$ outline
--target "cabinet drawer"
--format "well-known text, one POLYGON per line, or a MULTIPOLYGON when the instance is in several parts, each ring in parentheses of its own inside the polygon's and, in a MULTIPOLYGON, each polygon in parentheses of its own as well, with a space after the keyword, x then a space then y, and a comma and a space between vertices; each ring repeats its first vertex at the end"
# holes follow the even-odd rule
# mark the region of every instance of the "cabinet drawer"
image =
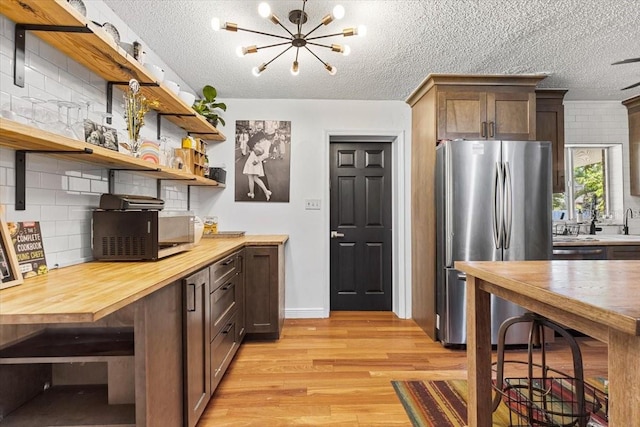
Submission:
POLYGON ((229 279, 231 276, 235 274, 238 267, 239 260, 237 252, 227 257, 222 260, 215 263, 209 267, 211 286, 212 291, 218 288, 224 281, 229 279))
POLYGON ((237 350, 238 344, 236 337, 236 314, 228 318, 219 334, 214 339, 211 344, 211 387, 212 393, 218 385, 237 350))
POLYGON ((225 325, 224 321, 227 316, 236 305, 237 281, 237 276, 234 275, 224 282, 210 294, 211 324, 211 341, 216 336, 225 325))

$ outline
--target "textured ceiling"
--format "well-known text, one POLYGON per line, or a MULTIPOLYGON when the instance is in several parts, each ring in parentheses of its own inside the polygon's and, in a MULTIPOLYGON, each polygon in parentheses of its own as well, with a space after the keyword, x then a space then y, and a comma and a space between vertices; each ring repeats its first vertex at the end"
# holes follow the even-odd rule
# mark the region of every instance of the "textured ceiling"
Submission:
MULTIPOLYGON (((338 68, 336 76, 330 76, 319 61, 303 50, 300 55, 300 74, 294 77, 288 72, 294 57, 293 48, 276 60, 256 79, 250 69, 274 57, 282 48, 270 48, 240 59, 234 52, 238 45, 265 45, 275 43, 278 39, 241 32, 211 31, 210 21, 213 16, 249 29, 284 34, 284 30, 259 17, 256 9, 260 1, 148 0, 104 0, 188 85, 196 89, 210 83, 218 89, 218 98, 293 98, 316 99, 404 100, 429 73, 501 74, 549 73, 541 87, 570 89, 565 100, 622 100, 640 94, 640 87, 624 91, 620 89, 640 81, 640 63, 611 66, 611 62, 640 56, 640 0, 469 0, 371 1, 350 0, 336 1, 308 0, 306 8, 310 20, 302 29, 309 32, 338 2, 346 8, 345 18, 317 30, 318 35, 340 32, 343 28, 365 24, 368 30, 366 37, 339 37, 324 39, 330 43, 343 43, 351 46, 351 56, 345 57, 323 48, 313 48, 320 57, 338 68)), ((294 29, 287 19, 288 11, 301 8, 302 1, 270 1, 273 11, 289 29, 294 29)))

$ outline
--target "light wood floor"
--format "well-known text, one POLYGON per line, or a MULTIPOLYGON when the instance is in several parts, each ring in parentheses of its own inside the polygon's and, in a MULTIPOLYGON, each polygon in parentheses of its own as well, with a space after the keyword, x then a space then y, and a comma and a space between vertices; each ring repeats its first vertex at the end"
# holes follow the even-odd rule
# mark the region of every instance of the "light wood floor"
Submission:
MULTIPOLYGON (((466 378, 466 356, 464 351, 444 349, 440 343, 434 342, 411 320, 403 320, 388 312, 332 312, 330 319, 286 319, 281 340, 265 342, 246 341, 241 347, 203 415, 197 427, 228 426, 307 426, 320 425, 343 426, 370 426, 411 425, 407 416, 391 385, 390 380, 466 378)), ((585 376, 606 376, 606 345, 581 337, 580 342, 585 368, 585 376)), ((570 372, 570 354, 560 341, 548 346, 547 360, 549 365, 570 372)), ((526 356, 526 351, 517 351, 519 356, 526 356)))

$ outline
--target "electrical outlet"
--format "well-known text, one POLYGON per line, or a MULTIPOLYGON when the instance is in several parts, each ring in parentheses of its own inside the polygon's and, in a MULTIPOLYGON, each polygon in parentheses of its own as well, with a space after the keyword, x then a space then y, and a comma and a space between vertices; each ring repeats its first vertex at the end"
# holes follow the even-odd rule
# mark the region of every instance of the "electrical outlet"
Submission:
POLYGON ((305 199, 305 210, 320 210, 321 208, 321 200, 319 199, 305 199))

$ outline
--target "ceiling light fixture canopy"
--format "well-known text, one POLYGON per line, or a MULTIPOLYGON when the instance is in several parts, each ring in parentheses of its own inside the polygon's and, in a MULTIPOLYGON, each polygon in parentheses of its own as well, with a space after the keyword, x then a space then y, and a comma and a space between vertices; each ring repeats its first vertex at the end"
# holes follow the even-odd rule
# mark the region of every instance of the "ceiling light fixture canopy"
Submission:
POLYGON ((335 6, 332 12, 323 17, 319 24, 308 32, 303 33, 302 27, 308 20, 308 16, 305 10, 307 0, 302 0, 302 9, 296 9, 289 12, 288 20, 296 26, 295 33, 291 31, 281 23, 280 18, 271 12, 269 4, 265 2, 259 4, 258 12, 261 17, 268 19, 274 24, 278 25, 286 31, 287 35, 280 35, 243 28, 232 22, 225 22, 222 26, 219 18, 213 18, 211 22, 212 28, 217 31, 223 29, 233 32, 242 31, 263 35, 285 40, 279 43, 261 46, 254 45, 246 46, 239 46, 236 50, 237 55, 242 57, 248 54, 256 53, 260 50, 280 46, 287 46, 284 50, 267 62, 253 68, 253 75, 258 76, 275 60, 293 47, 296 51, 291 70, 292 75, 299 75, 299 69, 298 57, 301 48, 305 49, 321 62, 330 75, 335 75, 337 71, 336 67, 324 61, 308 47, 313 46, 327 48, 333 52, 340 53, 345 56, 349 55, 350 47, 346 45, 334 44, 329 45, 316 42, 320 39, 339 36, 347 37, 352 36, 366 36, 366 27, 361 25, 356 28, 344 28, 342 32, 310 37, 318 29, 344 17, 345 11, 344 7, 340 5, 335 6))

